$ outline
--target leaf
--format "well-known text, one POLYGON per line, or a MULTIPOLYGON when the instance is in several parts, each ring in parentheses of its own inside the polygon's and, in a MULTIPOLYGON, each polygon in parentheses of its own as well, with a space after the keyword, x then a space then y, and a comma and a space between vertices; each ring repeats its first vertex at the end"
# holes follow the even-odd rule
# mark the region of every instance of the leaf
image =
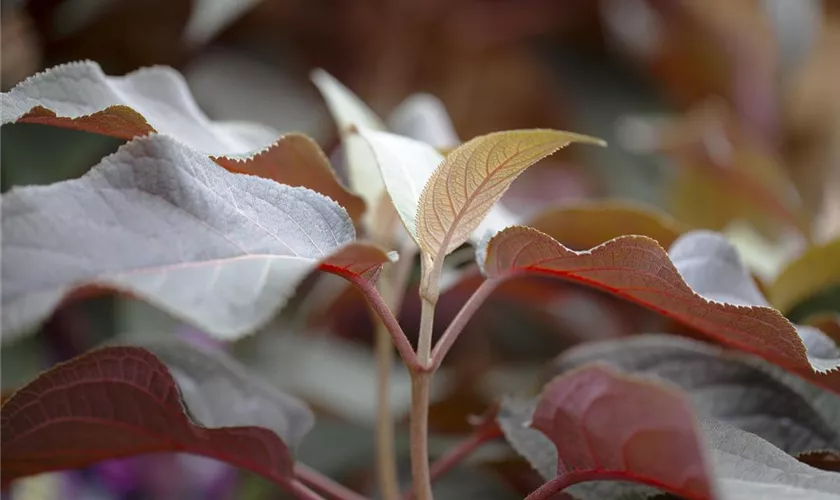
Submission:
MULTIPOLYGON (((444 157, 430 145, 411 138, 358 126, 358 133, 367 143, 374 155, 374 164, 378 167, 387 192, 403 224, 411 237, 420 245, 421 243, 415 223, 423 190, 438 166, 444 161, 444 157)), ((499 205, 493 207, 487 215, 487 219, 468 238, 477 245, 487 231, 495 232, 516 222, 515 217, 499 205)))
POLYGON ((282 135, 269 127, 252 123, 210 121, 197 106, 182 76, 172 68, 164 67, 145 68, 121 77, 107 77, 96 63, 84 61, 57 66, 29 78, 7 93, 2 93, 2 123, 35 123, 79 130, 125 139, 143 136, 156 132, 168 135, 192 148, 211 156, 219 163, 232 171, 261 176, 285 184, 308 187, 332 198, 346 208, 355 221, 364 210, 364 202, 341 185, 324 154, 315 142, 301 134, 282 135))
POLYGON ((251 154, 266 149, 276 140, 279 134, 266 126, 236 122, 211 122, 200 110, 193 99, 182 76, 172 68, 164 67, 143 68, 121 77, 110 77, 105 75, 99 65, 90 60, 60 65, 30 77, 1 96, 2 123, 36 123, 80 130, 126 139, 157 132, 171 136, 190 147, 212 156, 222 156, 251 154))
POLYGON ((580 345, 564 352, 552 366, 550 376, 555 376, 595 361, 605 362, 623 371, 660 379, 678 386, 691 398, 695 408, 703 415, 758 435, 789 454, 831 449, 840 450, 840 397, 816 387, 760 359, 726 351, 720 348, 688 339, 667 335, 644 335, 635 337, 580 345))
POLYGON ((540 431, 551 440, 558 452, 557 475, 572 485, 580 480, 613 479, 632 480, 659 487, 688 498, 701 499, 714 497, 714 489, 690 405, 681 394, 667 387, 641 378, 624 375, 602 365, 590 365, 572 371, 555 379, 544 387, 533 415, 531 427, 540 431))
POLYGON ((450 152, 443 163, 432 174, 421 195, 417 209, 416 226, 421 249, 436 259, 440 259, 466 241, 473 230, 477 228, 494 204, 519 174, 534 163, 573 142, 606 145, 603 141, 588 136, 549 130, 521 130, 495 133, 475 138, 450 152))
POLYGON ((359 135, 367 142, 374 154, 374 163, 378 168, 385 187, 397 212, 410 235, 417 241, 417 232, 415 226, 418 202, 424 187, 434 169, 443 161, 444 157, 428 144, 404 136, 358 127, 359 135))
POLYGON ((793 325, 777 311, 769 307, 740 261, 734 248, 720 236, 706 231, 695 231, 682 236, 671 248, 670 256, 654 241, 644 236, 628 236, 616 238, 588 251, 576 252, 568 249, 547 235, 531 228, 516 226, 498 233, 478 253, 478 261, 484 273, 490 278, 503 278, 524 273, 543 273, 594 287, 639 304, 680 322, 719 342, 753 353, 798 373, 835 391, 840 390, 840 374, 823 374, 840 366, 840 353, 826 336, 814 328, 793 325))
POLYGON ((372 214, 377 210, 384 187, 371 152, 364 140, 355 133, 356 128, 361 127, 377 130, 385 130, 385 126, 372 110, 348 88, 324 70, 316 69, 310 74, 310 78, 323 96, 331 114, 336 122, 347 162, 350 187, 361 196, 372 214))
POLYGON ((577 202, 573 204, 550 208, 539 213, 529 221, 527 225, 547 234, 568 248, 579 250, 587 249, 614 238, 629 234, 646 236, 655 240, 663 247, 667 248, 682 234, 690 229, 654 207, 639 203, 624 201, 594 200, 577 202))
POLYGON ((824 333, 836 343, 840 347, 840 314, 832 312, 820 313, 807 317, 803 322, 805 324, 817 328, 824 333))
POLYGON ((224 157, 213 158, 220 164, 230 171, 258 176, 294 187, 299 186, 309 188, 330 198, 343 207, 354 221, 359 220, 365 210, 364 201, 356 195, 351 193, 342 185, 324 153, 314 140, 302 134, 293 133, 281 136, 271 147, 246 160, 224 157))
POLYGON ((388 128, 395 133, 421 141, 430 145, 438 150, 446 150, 457 146, 461 141, 456 132, 454 126, 443 102, 435 96, 425 93, 417 93, 406 98, 390 115, 387 120, 388 128))
POLYGON ((148 350, 126 346, 100 348, 56 366, 17 391, 2 407, 2 465, 4 486, 17 478, 49 471, 84 467, 106 459, 156 452, 185 452, 209 457, 251 470, 283 485, 292 475, 293 459, 290 451, 312 425, 313 415, 296 400, 278 393, 268 385, 247 377, 239 366, 223 355, 204 352, 188 345, 158 347, 173 368, 169 369, 148 350), (251 420, 270 425, 257 428, 251 420), (179 383, 185 397, 183 402, 179 394, 179 383))
MULTIPOLYGON (((808 500, 812 499, 835 500, 840 497, 840 477, 835 473, 821 471, 804 464, 755 435, 702 417, 698 422, 704 444, 702 454, 709 456, 716 489, 721 500, 748 500, 758 498, 773 500, 808 500)), ((516 451, 526 458, 545 480, 552 480, 561 466, 557 458, 558 448, 542 433, 528 425, 536 404, 505 400, 499 415, 499 422, 507 438, 516 451)), ((657 494, 657 490, 628 483, 595 482, 572 485, 567 491, 581 500, 623 498, 633 494, 632 498, 649 498, 657 494)), ((624 413, 615 412, 602 419, 601 427, 625 428, 627 423, 624 413)), ((599 409, 604 412, 618 399, 622 399, 627 393, 618 393, 615 398, 601 405, 599 409)), ((593 417, 587 416, 587 429, 593 429, 593 417)), ((555 423, 552 432, 567 432, 555 423)), ((666 465, 660 455, 652 463, 666 465)), ((612 433, 621 432, 611 428, 612 433)))
POLYGON ((840 285, 840 237, 826 243, 811 247, 785 267, 774 282, 768 286, 768 297, 772 305, 783 312, 788 313, 797 305, 803 302, 812 296, 834 285, 840 285))
POLYGON ((167 137, 158 135, 131 141, 80 178, 43 187, 15 188, 3 197, 2 321, 4 342, 43 321, 62 301, 104 291, 117 291, 140 298, 220 338, 235 339, 265 323, 285 303, 300 280, 317 267, 347 277, 375 278, 379 268, 389 257, 377 248, 354 242, 354 226, 343 209, 326 197, 304 188, 284 186, 263 178, 230 173, 199 153, 167 137))

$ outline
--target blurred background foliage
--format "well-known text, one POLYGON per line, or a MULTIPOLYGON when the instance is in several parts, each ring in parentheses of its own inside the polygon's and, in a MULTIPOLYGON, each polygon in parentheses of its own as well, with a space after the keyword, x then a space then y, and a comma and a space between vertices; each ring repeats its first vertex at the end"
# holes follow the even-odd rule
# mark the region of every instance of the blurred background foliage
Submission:
MULTIPOLYGON (((171 65, 183 73, 200 107, 213 119, 258 121, 284 132, 299 131, 314 137, 342 170, 335 126, 308 76, 311 68, 322 67, 344 82, 383 117, 412 92, 429 92, 444 101, 460 138, 498 130, 542 127, 570 130, 605 138, 610 148, 569 148, 527 171, 502 201, 525 218, 549 206, 607 199, 654 205, 681 226, 724 231, 738 246, 762 287, 770 286, 785 264, 809 246, 837 238, 840 228, 840 5, 838 0, 228 0, 2 0, 2 87, 4 92, 33 73, 63 62, 91 58, 113 76, 151 65, 171 65)), ((336 279, 313 276, 275 324, 230 348, 254 371, 308 402, 319 412, 318 424, 298 453, 305 463, 362 491, 371 490, 375 385, 371 323, 361 298, 336 279)), ((480 414, 503 393, 533 391, 546 361, 576 342, 648 332, 677 331, 667 320, 599 292, 549 280, 531 279, 506 282, 468 326, 437 380, 431 414, 432 454, 438 454, 470 431, 469 416, 480 414)), ((79 498, 126 499, 273 499, 282 495, 263 480, 208 460, 185 456, 154 456, 107 462, 89 470, 43 476, 20 483, 13 493, 15 499, 79 498)), ((204 335, 145 305, 122 298, 105 298, 61 308, 37 335, 2 349, 2 387, 10 391, 39 371, 117 334, 178 335, 208 343, 204 335)), ((122 143, 116 139, 36 125, 14 124, 0 129, 3 192, 15 185, 42 184, 79 176, 122 143)), ((520 498, 541 480, 500 441, 485 448, 435 486, 439 498, 520 498)), ((785 310, 793 319, 829 322, 840 312, 840 286, 834 281, 785 310)), ((620 224, 583 218, 570 226, 566 245, 583 250, 623 231, 620 224)), ((478 284, 477 277, 454 286, 439 306, 437 326, 445 326, 478 284)), ((411 396, 407 372, 395 365, 391 399, 395 417, 404 423, 411 396)), ((400 319, 410 336, 420 319, 415 284, 410 286, 400 319)), ((399 444, 407 461, 407 439, 402 426, 399 444)))

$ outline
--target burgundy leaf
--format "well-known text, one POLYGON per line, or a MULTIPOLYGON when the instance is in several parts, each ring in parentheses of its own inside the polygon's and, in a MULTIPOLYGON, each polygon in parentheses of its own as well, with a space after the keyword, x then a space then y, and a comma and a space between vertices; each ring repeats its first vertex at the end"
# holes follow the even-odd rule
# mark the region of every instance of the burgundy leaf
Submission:
POLYGON ((621 374, 603 365, 591 364, 553 380, 545 387, 533 416, 532 426, 548 437, 558 450, 557 478, 543 488, 555 491, 579 482, 603 479, 635 481, 654 486, 690 499, 713 499, 715 489, 689 402, 679 393, 665 386, 640 378, 621 374))
POLYGON ((257 473, 279 484, 288 484, 292 477, 293 458, 282 437, 266 428, 249 426, 208 428, 197 425, 188 417, 177 386, 167 367, 147 350, 135 347, 105 347, 90 352, 52 368, 13 394, 2 406, 2 481, 4 486, 20 477, 51 471, 84 467, 106 459, 156 452, 184 452, 213 458, 257 473))

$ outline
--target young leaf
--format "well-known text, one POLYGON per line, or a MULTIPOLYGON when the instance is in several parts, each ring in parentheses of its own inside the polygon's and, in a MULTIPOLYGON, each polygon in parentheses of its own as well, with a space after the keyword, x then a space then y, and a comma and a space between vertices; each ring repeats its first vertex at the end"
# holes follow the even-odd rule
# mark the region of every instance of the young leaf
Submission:
POLYGON ((418 239, 415 224, 418 202, 424 187, 434 169, 443 161, 444 157, 428 144, 403 136, 359 127, 358 132, 367 143, 372 151, 386 189, 398 214, 410 235, 417 241, 418 239))
POLYGON ((758 358, 725 351, 721 348, 692 340, 668 335, 644 335, 630 338, 581 345, 564 352, 551 367, 551 377, 593 362, 603 361, 623 371, 662 379, 678 386, 691 398, 697 411, 703 415, 758 435, 789 454, 840 448, 840 397, 816 387, 758 358))
POLYGON ((557 477, 566 479, 569 484, 596 479, 620 479, 636 481, 665 489, 673 493, 694 499, 714 498, 715 487, 710 475, 690 405, 681 394, 669 388, 644 379, 622 374, 600 365, 588 365, 556 378, 543 389, 532 418, 532 426, 550 439, 558 451, 557 477))
MULTIPOLYGON (((837 500, 840 496, 840 477, 835 473, 818 470, 802 463, 756 435, 701 417, 699 423, 702 438, 709 455, 716 489, 721 500, 749 500, 757 498, 773 500, 837 500)), ((528 426, 536 404, 504 400, 498 419, 506 437, 515 450, 528 460, 544 479, 552 480, 563 466, 558 460, 558 447, 541 432, 528 426)), ((596 482, 572 485, 567 491, 579 500, 622 498, 654 498, 658 490, 628 483, 596 482)), ((604 418, 601 427, 632 428, 621 413, 615 412, 604 418)), ((614 399, 606 401, 597 409, 604 413, 619 404, 616 400, 632 404, 622 392, 614 399)), ((667 466, 657 456, 652 465, 667 466)), ((557 433, 567 432, 555 423, 553 431, 557 433)), ((666 483, 660 488, 673 491, 666 483)), ((687 498, 696 498, 684 492, 680 493, 687 498)), ((587 430, 594 427, 592 423, 588 423, 587 430)), ((613 429, 613 433, 621 431, 613 429)))
POLYGON ((644 236, 628 236, 616 238, 588 251, 578 252, 570 250, 547 235, 531 228, 516 226, 498 233, 479 252, 478 259, 484 273, 491 278, 502 278, 524 273, 548 274, 601 289, 646 307, 683 323, 718 341, 758 355, 794 371, 836 391, 840 390, 840 374, 821 374, 840 367, 840 353, 826 336, 812 327, 793 325, 777 311, 769 307, 740 261, 734 248, 720 236, 710 232, 696 231, 682 236, 672 247, 670 256, 654 241, 644 236))
POLYGON ((782 311, 788 313, 794 307, 815 294, 840 283, 840 238, 809 248, 799 257, 787 265, 772 284, 768 288, 768 297, 772 305, 782 311))
POLYGON ((547 234, 567 247, 576 250, 584 250, 619 236, 631 234, 650 237, 658 242, 662 247, 667 248, 682 234, 690 229, 663 212, 643 204, 626 201, 595 200, 578 202, 572 205, 550 208, 539 213, 529 221, 526 225, 547 234))
POLYGON ((376 130, 385 130, 385 126, 373 111, 347 87, 322 69, 316 69, 311 73, 310 78, 323 96, 331 114, 336 122, 346 157, 350 187, 362 197, 371 212, 377 210, 384 187, 371 152, 364 140, 355 133, 356 128, 363 127, 376 130))
POLYGON ((440 259, 466 241, 473 230, 479 225, 495 203, 520 173, 539 160, 574 142, 604 145, 603 141, 588 136, 549 130, 521 130, 493 133, 473 139, 453 150, 433 173, 423 190, 417 208, 416 227, 421 248, 432 257, 440 259))
POLYGON ((282 306, 305 275, 316 267, 345 276, 360 275, 370 279, 389 257, 379 249, 354 242, 354 228, 345 211, 328 198, 305 188, 284 186, 262 178, 228 172, 203 155, 167 137, 157 135, 132 141, 80 178, 43 187, 15 188, 3 197, 2 321, 4 341, 41 322, 62 300, 107 290, 130 294, 153 304, 221 338, 235 339, 263 324, 282 306))
MULTIPOLYGON (((374 164, 378 166, 388 194, 410 236, 420 245, 421 241, 416 228, 416 220, 422 192, 437 167, 443 162, 444 158, 437 150, 430 145, 411 138, 385 132, 359 127, 359 135, 364 138, 373 153, 374 164)), ((471 241, 479 243, 488 230, 494 233, 516 222, 515 217, 498 204, 491 208, 486 218, 470 236, 471 241)))
POLYGON ((221 355, 195 351, 193 346, 181 345, 177 349, 163 348, 169 368, 146 349, 125 346, 100 348, 56 366, 17 391, 2 407, 2 455, 3 485, 23 476, 64 469, 84 467, 106 459, 158 452, 184 452, 206 456, 248 469, 283 485, 292 477, 293 459, 290 452, 312 425, 312 414, 296 400, 278 393, 268 386, 246 377, 238 366, 221 355), (173 374, 177 372, 185 398, 181 399, 173 374), (268 424, 267 428, 254 426, 254 422, 268 424))
POLYGON ((388 128, 395 133, 421 141, 430 145, 439 150, 453 148, 462 142, 455 131, 454 126, 443 102, 438 98, 430 94, 418 93, 407 97, 388 117, 388 128))
POLYGON ((220 156, 253 154, 270 146, 280 134, 262 125, 237 122, 211 122, 200 110, 193 99, 183 78, 177 71, 168 67, 156 67, 144 68, 120 77, 107 77, 98 64, 90 60, 60 65, 28 78, 0 97, 2 112, 2 123, 36 123, 80 130, 126 139, 157 132, 171 136, 190 147, 208 155, 220 156))

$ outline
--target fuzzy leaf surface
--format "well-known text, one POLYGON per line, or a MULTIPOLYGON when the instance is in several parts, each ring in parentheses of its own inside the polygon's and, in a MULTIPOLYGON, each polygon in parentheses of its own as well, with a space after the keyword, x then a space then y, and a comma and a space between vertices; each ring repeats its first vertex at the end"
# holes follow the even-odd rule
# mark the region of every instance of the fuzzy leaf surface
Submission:
POLYGON ((36 326, 64 300, 103 291, 116 291, 140 298, 222 339, 235 339, 261 326, 288 300, 299 281, 318 266, 333 273, 374 279, 381 265, 390 258, 380 249, 356 242, 353 225, 345 210, 325 196, 305 188, 285 186, 263 178, 229 172, 203 155, 166 136, 156 135, 135 140, 108 157, 81 178, 45 186, 14 188, 2 198, 3 262, 2 318, 4 342, 36 326))

